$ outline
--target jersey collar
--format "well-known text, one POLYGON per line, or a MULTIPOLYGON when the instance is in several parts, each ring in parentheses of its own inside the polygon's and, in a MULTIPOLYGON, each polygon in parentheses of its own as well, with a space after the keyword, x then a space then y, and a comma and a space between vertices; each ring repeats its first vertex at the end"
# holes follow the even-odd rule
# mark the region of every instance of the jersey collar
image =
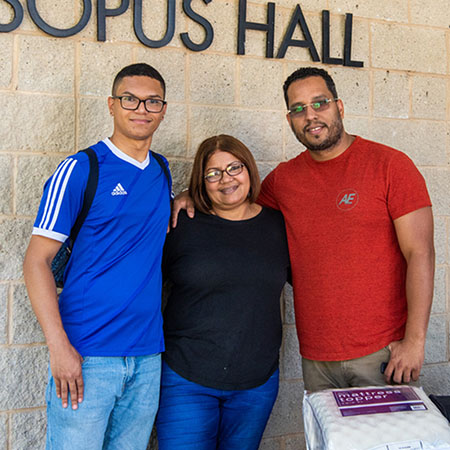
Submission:
POLYGON ((143 170, 149 165, 150 161, 149 155, 148 153, 144 161, 140 162, 138 161, 126 154, 113 144, 109 138, 107 138, 103 140, 103 141, 112 152, 113 154, 124 161, 133 165, 142 170, 143 170))

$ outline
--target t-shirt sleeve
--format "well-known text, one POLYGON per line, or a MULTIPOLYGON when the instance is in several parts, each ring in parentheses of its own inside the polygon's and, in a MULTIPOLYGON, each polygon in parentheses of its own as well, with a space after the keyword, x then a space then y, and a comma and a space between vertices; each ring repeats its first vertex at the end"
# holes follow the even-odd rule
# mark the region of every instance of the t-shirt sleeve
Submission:
POLYGON ((267 175, 262 183, 260 192, 257 201, 258 204, 274 209, 279 210, 280 208, 277 199, 275 195, 275 187, 274 189, 275 182, 276 172, 275 174, 276 169, 267 175))
POLYGON ((405 154, 398 152, 393 158, 389 166, 388 179, 388 193, 387 198, 389 211, 392 218, 394 220, 404 215, 427 206, 431 206, 431 201, 427 189, 425 181, 423 177, 411 159, 405 154))
POLYGON ((70 157, 62 161, 54 173, 47 181, 44 186, 44 190, 34 225, 32 234, 47 237, 62 242, 64 242, 70 234, 71 229, 76 220, 81 209, 89 171, 89 162, 82 155, 78 158, 70 157))

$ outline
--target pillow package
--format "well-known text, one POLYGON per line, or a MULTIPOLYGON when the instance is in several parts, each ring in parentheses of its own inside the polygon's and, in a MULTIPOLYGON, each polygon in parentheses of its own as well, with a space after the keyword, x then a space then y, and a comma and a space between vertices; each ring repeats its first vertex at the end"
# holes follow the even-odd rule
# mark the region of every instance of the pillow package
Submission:
POLYGON ((303 404, 303 413, 305 428, 305 437, 308 450, 446 450, 450 450, 450 428, 449 423, 421 388, 406 386, 382 386, 345 389, 328 390, 312 393, 305 392, 303 404))

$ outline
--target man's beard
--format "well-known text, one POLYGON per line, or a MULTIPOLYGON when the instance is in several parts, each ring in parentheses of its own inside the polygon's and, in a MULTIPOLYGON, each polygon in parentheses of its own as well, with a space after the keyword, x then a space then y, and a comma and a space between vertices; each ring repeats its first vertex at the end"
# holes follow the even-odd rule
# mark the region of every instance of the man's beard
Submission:
POLYGON ((339 118, 333 121, 329 127, 325 123, 320 123, 320 125, 325 126, 329 131, 329 136, 325 140, 321 142, 316 144, 312 141, 306 139, 306 128, 310 126, 309 124, 303 128, 303 133, 298 133, 295 129, 293 130, 299 142, 301 142, 308 150, 315 151, 319 151, 330 150, 338 144, 342 137, 344 133, 343 121, 339 118))

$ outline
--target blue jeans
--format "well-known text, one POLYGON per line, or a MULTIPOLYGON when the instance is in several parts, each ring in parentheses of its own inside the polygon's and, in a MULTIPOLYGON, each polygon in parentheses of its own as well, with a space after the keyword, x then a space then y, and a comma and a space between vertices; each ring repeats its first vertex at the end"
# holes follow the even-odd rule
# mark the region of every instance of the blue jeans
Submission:
POLYGON ((50 373, 46 396, 47 404, 47 450, 95 450, 106 449, 135 450, 146 449, 158 406, 161 369, 161 357, 159 353, 154 355, 133 357, 86 357, 81 365, 84 382, 84 400, 75 411, 69 406, 63 409, 61 401, 56 395, 54 380, 50 373))
POLYGON ((204 387, 196 383, 189 381, 175 373, 168 365, 163 362, 160 405, 156 422, 159 446, 159 450, 257 450, 278 393, 279 379, 279 370, 277 370, 264 385, 252 389, 227 391, 204 387))

